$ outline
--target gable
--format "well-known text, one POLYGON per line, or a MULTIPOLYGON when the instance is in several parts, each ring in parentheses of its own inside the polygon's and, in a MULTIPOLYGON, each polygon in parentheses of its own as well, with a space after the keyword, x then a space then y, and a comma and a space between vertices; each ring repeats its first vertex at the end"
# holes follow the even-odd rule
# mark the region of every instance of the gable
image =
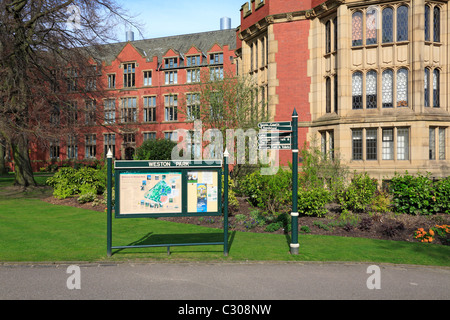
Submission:
POLYGON ((217 44, 214 44, 212 48, 209 50, 207 51, 210 52, 219 52, 223 51, 223 48, 221 47, 216 43, 217 44))
POLYGON ((122 61, 138 60, 144 57, 143 53, 132 44, 133 43, 128 42, 119 53, 116 58, 117 60, 122 61))

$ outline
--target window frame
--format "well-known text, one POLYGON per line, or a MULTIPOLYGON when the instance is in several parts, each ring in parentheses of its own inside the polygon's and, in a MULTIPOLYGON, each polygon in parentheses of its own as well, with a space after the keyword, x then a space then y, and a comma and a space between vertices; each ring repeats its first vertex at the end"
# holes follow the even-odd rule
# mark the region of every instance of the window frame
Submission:
POLYGON ((390 6, 383 8, 382 13, 382 41, 381 39, 382 44, 389 44, 394 42, 394 10, 395 9, 390 6), (390 12, 390 16, 388 16, 387 12, 390 12), (389 25, 390 29, 389 31, 388 27, 389 25))
POLYGON ((164 121, 167 122, 173 122, 178 121, 178 95, 174 94, 164 95, 164 121))
POLYGON ((114 73, 110 74, 107 74, 108 89, 115 89, 116 87, 116 74, 114 73))
POLYGON ((384 70, 383 69, 381 81, 382 91, 382 97, 381 101, 382 107, 383 109, 387 109, 394 108, 394 70, 390 68, 388 68, 384 70), (387 81, 390 80, 389 87, 390 85, 390 91, 388 94, 385 90, 389 89, 386 81, 387 81), (390 102, 385 102, 386 95, 387 93, 390 97, 390 102), (389 74, 390 79, 387 79, 387 74, 389 74))
POLYGON ((103 134, 104 140, 104 155, 105 159, 108 153, 110 149, 114 157, 115 154, 116 148, 116 137, 115 133, 105 133, 103 134))
POLYGON ((136 62, 127 62, 123 64, 123 81, 124 79, 123 86, 125 88, 132 88, 136 87, 136 62))
POLYGON ((198 93, 187 93, 186 96, 186 110, 187 112, 186 117, 188 121, 192 121, 200 119, 200 94, 198 93))
POLYGON ((149 96, 144 96, 143 99, 143 122, 146 123, 151 123, 156 122, 156 100, 157 96, 156 95, 153 95, 149 96))
POLYGON ((138 100, 137 97, 133 96, 134 97, 122 97, 121 100, 120 110, 121 112, 121 123, 136 123, 137 121, 138 104, 138 100), (130 101, 132 101, 131 106, 130 105, 130 101))
POLYGON ((366 73, 365 79, 366 84, 365 88, 366 104, 366 109, 377 109, 378 105, 378 74, 375 70, 371 69, 373 70, 368 70, 366 73), (374 81, 374 93, 370 94, 367 92, 369 92, 368 87, 369 89, 369 81, 374 81))
POLYGON ((405 67, 402 67, 397 70, 396 75, 396 104, 397 108, 409 107, 409 81, 410 77, 409 73, 409 69, 405 67), (400 100, 403 88, 401 91, 400 89, 401 81, 400 76, 402 71, 406 71, 406 79, 405 90, 406 100, 400 100), (399 105, 402 104, 404 105, 399 105))
POLYGON ((352 109, 355 110, 361 110, 363 109, 363 105, 364 85, 364 73, 361 71, 354 71, 352 75, 352 109), (360 95, 355 95, 355 84, 356 76, 360 77, 360 95))
POLYGON ((144 70, 143 73, 143 86, 146 87, 152 86, 153 70, 144 70))
POLYGON ((95 159, 97 154, 97 145, 96 134, 86 134, 85 137, 85 159, 95 159))
POLYGON ((364 37, 364 27, 363 29, 364 21, 364 16, 363 11, 359 10, 353 12, 351 21, 352 23, 352 47, 358 47, 363 45, 364 37), (360 19, 360 26, 356 24, 355 25, 356 19, 360 19))
POLYGON ((173 70, 171 71, 165 71, 165 85, 171 85, 178 84, 178 72, 177 70, 173 70))
POLYGON ((409 6, 403 4, 396 8, 396 21, 397 19, 396 28, 396 38, 397 42, 404 42, 409 41, 409 12, 410 14, 409 6), (400 16, 405 13, 399 11, 404 8, 406 11, 406 16, 400 16), (401 20, 402 17, 406 19, 406 29, 405 29, 405 25, 404 21, 403 24, 401 20), (401 32, 399 31, 405 30, 407 31, 401 32))
POLYGON ((358 129, 351 129, 352 133, 352 161, 362 161, 363 159, 363 129, 362 129, 356 128, 358 129), (358 136, 354 134, 358 133, 358 136), (359 138, 360 139, 356 139, 354 138, 359 138))
POLYGON ((116 99, 114 98, 107 98, 109 99, 104 99, 104 120, 105 124, 112 124, 116 123, 116 99))
POLYGON ((66 153, 67 155, 67 159, 73 160, 77 160, 78 158, 78 139, 77 135, 73 135, 69 134, 67 138, 67 149, 66 153))

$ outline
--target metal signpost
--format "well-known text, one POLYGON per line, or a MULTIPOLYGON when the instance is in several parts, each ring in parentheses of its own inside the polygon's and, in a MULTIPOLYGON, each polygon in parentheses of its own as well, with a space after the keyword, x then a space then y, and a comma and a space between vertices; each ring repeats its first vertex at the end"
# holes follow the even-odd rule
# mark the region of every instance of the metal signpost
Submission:
POLYGON ((113 164, 112 153, 108 151, 107 162, 107 255, 112 256, 112 249, 119 249, 157 247, 167 247, 169 253, 170 247, 177 246, 224 245, 224 255, 228 255, 228 154, 226 153, 224 168, 222 170, 222 161, 204 161, 200 163, 193 161, 115 161, 114 172, 115 184, 115 205, 112 204, 112 172, 113 164), (195 243, 177 243, 119 246, 112 246, 112 211, 114 210, 116 219, 129 218, 140 218, 221 216, 223 210, 224 219, 224 235, 223 242, 195 243), (222 207, 222 173, 224 177, 224 204, 222 207))
POLYGON ((295 109, 294 109, 291 122, 283 122, 261 123, 258 126, 260 130, 269 131, 258 134, 258 139, 259 143, 258 148, 261 150, 292 150, 292 183, 293 187, 292 194, 292 205, 291 220, 292 232, 290 248, 291 254, 298 255, 299 253, 298 228, 298 152, 298 115, 295 109))

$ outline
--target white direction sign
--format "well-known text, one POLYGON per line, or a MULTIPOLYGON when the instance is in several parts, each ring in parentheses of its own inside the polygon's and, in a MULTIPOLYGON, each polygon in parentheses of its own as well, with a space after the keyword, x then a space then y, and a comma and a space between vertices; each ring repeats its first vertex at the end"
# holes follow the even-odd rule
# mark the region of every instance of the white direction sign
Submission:
POLYGON ((260 123, 258 124, 258 128, 262 130, 271 130, 288 131, 292 131, 292 123, 290 122, 272 122, 268 123, 260 123))

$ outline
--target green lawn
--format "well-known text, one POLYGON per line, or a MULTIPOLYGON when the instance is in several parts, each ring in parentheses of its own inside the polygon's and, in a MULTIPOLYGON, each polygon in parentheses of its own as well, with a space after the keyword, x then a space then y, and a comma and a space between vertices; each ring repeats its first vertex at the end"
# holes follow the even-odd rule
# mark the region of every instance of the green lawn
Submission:
MULTIPOLYGON (((150 261, 341 261, 450 266, 450 247, 430 244, 326 236, 300 235, 300 254, 296 256, 289 255, 289 237, 283 235, 230 232, 229 239, 230 252, 228 257, 223 257, 223 246, 205 246, 171 247, 171 256, 167 256, 167 248, 154 248, 113 250, 113 256, 108 258, 106 252, 106 214, 77 208, 51 205, 38 199, 41 191, 13 194, 4 192, 4 186, 8 184, 9 178, 0 178, 0 262, 86 262, 142 260, 150 261)), ((168 222, 155 219, 113 219, 113 246, 144 244, 195 242, 213 242, 222 241, 222 230, 168 222)))

